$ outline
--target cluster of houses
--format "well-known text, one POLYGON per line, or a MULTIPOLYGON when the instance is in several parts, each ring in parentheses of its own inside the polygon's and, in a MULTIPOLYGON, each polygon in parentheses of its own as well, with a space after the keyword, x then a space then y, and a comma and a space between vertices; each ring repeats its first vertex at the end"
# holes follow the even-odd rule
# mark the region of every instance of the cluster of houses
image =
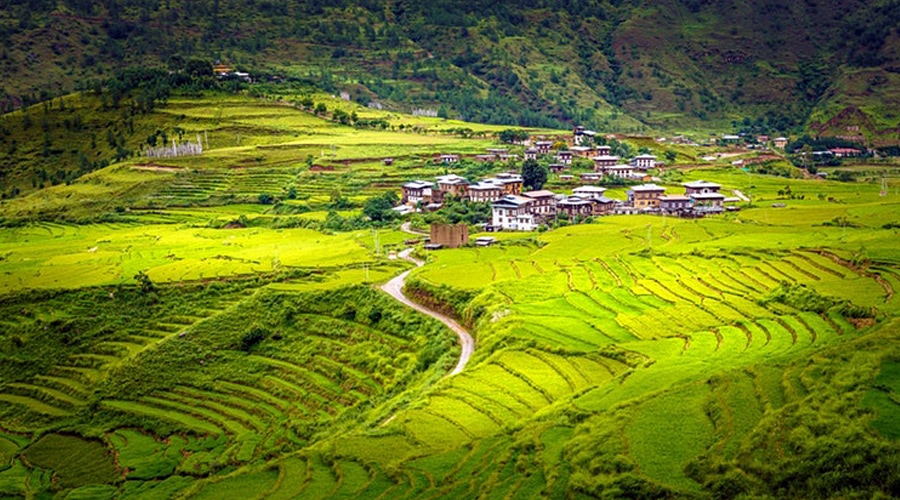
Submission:
POLYGON ((431 210, 439 209, 445 197, 450 196, 475 202, 490 203, 492 210, 491 222, 485 226, 486 230, 503 230, 530 231, 559 219, 580 220, 587 217, 620 214, 654 213, 696 217, 724 211, 726 202, 740 201, 735 198, 728 198, 719 192, 721 187, 711 182, 697 181, 683 184, 685 193, 676 195, 665 195, 666 188, 655 184, 644 184, 633 186, 627 191, 627 201, 605 197, 606 187, 585 185, 574 189, 571 195, 557 194, 548 190, 522 191, 523 183, 520 174, 504 173, 472 183, 457 175, 451 174, 438 177, 435 182, 413 181, 403 185, 400 210, 413 211, 416 207, 431 210))
MULTIPOLYGON (((650 183, 632 186, 627 192, 627 201, 605 197, 606 188, 590 184, 612 177, 641 182, 654 180, 646 172, 661 165, 653 155, 642 154, 626 162, 613 155, 610 146, 593 144, 595 132, 577 126, 567 148, 553 148, 557 143, 541 139, 527 145, 524 154, 526 160, 556 154, 549 168, 562 181, 575 181, 574 176, 565 174, 578 156, 593 161, 593 171, 579 175, 583 185, 574 189, 571 195, 558 194, 548 190, 523 191, 523 179, 519 174, 510 172, 473 182, 455 174, 439 176, 433 181, 416 180, 402 185, 401 205, 394 210, 401 212, 420 210, 437 211, 449 196, 474 202, 491 204, 492 211, 491 222, 485 226, 486 230, 506 230, 529 231, 562 218, 575 221, 594 216, 647 213, 668 214, 690 217, 698 217, 724 211, 726 203, 740 201, 720 193, 720 186, 711 182, 697 181, 683 184, 685 190, 683 194, 665 194, 667 188, 650 183)), ((479 161, 497 161, 506 162, 518 160, 518 156, 502 148, 493 148, 475 157, 479 161)), ((444 154, 435 158, 436 162, 450 165, 460 161, 460 155, 444 154)))

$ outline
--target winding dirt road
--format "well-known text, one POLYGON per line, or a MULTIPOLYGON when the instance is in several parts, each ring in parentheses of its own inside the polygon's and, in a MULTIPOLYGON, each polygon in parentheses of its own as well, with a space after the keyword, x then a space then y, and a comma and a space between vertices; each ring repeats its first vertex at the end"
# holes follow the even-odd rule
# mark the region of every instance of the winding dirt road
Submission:
MULTIPOLYGON (((461 372, 465 367, 474 351, 474 339, 464 328, 455 321, 447 316, 427 308, 410 300, 402 291, 407 277, 412 270, 407 270, 394 278, 382 286, 382 290, 398 301, 421 313, 434 318, 446 325, 458 336, 461 347, 461 352, 459 360, 456 366, 447 376, 452 376, 461 372)), ((399 253, 399 257, 414 263, 418 267, 423 266, 423 262, 411 257, 412 249, 408 248, 399 253)))

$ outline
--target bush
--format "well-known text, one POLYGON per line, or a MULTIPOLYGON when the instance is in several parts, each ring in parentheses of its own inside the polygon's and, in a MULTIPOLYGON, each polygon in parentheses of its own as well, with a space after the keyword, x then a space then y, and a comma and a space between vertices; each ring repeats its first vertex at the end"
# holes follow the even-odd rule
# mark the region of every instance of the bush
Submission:
POLYGON ((260 328, 256 327, 242 335, 241 341, 240 350, 248 352, 256 345, 266 338, 266 332, 260 328))

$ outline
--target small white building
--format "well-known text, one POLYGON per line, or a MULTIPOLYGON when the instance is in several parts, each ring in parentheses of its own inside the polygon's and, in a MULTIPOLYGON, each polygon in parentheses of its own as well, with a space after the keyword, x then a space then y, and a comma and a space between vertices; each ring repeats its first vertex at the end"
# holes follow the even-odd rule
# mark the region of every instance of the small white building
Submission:
POLYGON ((655 168, 656 162, 657 157, 652 155, 647 154, 643 154, 636 157, 632 160, 631 164, 636 168, 641 170, 645 170, 655 168))
POLYGON ((535 217, 530 211, 530 207, 533 201, 529 198, 513 195, 507 195, 492 204, 492 225, 497 229, 517 231, 530 231, 536 229, 535 217))
POLYGON ((434 184, 426 181, 417 180, 404 184, 402 187, 401 203, 409 205, 415 205, 432 197, 434 184))
POLYGON ((603 155, 599 155, 592 158, 594 163, 595 171, 599 171, 604 167, 611 167, 617 165, 619 161, 619 156, 603 155))

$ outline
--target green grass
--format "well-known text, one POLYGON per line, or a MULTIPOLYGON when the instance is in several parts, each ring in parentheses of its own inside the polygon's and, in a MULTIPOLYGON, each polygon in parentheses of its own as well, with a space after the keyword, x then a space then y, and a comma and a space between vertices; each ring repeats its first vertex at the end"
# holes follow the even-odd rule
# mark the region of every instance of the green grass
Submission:
POLYGON ((53 470, 58 476, 61 483, 68 487, 75 487, 97 483, 101 484, 115 481, 117 475, 115 465, 109 449, 98 441, 88 441, 78 437, 59 434, 48 434, 29 446, 23 453, 23 457, 35 466, 53 470))
POLYGON ((268 491, 275 483, 278 478, 278 471, 273 469, 266 469, 261 471, 230 477, 204 486, 195 494, 191 497, 206 500, 213 500, 225 497, 256 498, 263 492, 268 491))

